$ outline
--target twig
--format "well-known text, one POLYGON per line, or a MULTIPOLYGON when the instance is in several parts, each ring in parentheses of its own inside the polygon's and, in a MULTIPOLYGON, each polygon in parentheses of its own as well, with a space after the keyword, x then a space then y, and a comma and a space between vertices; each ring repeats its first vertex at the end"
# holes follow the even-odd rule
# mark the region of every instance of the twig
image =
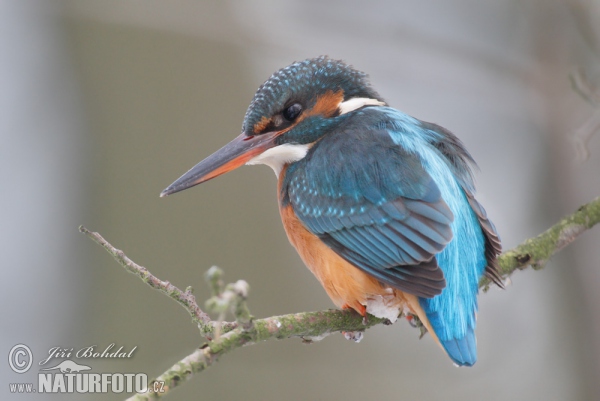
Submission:
MULTIPOLYGON (((600 196, 589 203, 582 206, 574 213, 564 218, 549 229, 536 237, 527 240, 513 249, 505 252, 498 258, 499 270, 500 275, 504 278, 508 277, 517 269, 522 270, 530 265, 536 270, 542 269, 552 255, 559 251, 576 239, 582 233, 600 222, 600 196)), ((486 292, 490 284, 490 280, 485 277, 480 280, 479 286, 486 292)))
MULTIPOLYGON (((304 337, 318 339, 339 331, 362 331, 386 321, 370 315, 366 321, 355 312, 346 310, 332 310, 317 312, 309 312, 252 320, 245 303, 247 289, 236 289, 230 285, 224 291, 238 292, 239 298, 229 307, 240 308, 235 317, 242 323, 252 321, 252 325, 242 324, 238 328, 234 322, 222 330, 224 334, 205 344, 188 356, 177 363, 150 383, 148 393, 134 395, 130 400, 145 400, 156 399, 216 362, 219 357, 237 348, 274 338, 304 337), (154 382, 164 383, 162 394, 152 392, 154 382)), ((523 269, 530 265, 535 269, 541 269, 552 255, 562 249, 574 240, 582 233, 600 222, 600 197, 579 208, 575 213, 566 217, 543 233, 502 254, 498 259, 501 277, 507 278, 517 269, 523 269)), ((101 245, 128 271, 135 274, 152 287, 160 290, 176 300, 189 311, 194 321, 206 329, 209 340, 216 324, 197 305, 191 291, 183 292, 168 282, 164 282, 149 273, 147 269, 136 264, 96 233, 80 227, 80 231, 84 233, 101 245)), ((224 294, 220 270, 212 270, 214 275, 208 275, 208 279, 213 291, 213 298, 224 294)), ((480 281, 480 287, 487 291, 490 282, 485 278, 480 281)))
POLYGON ((600 95, 597 87, 594 87, 592 83, 589 80, 585 71, 581 68, 577 68, 569 74, 569 78, 571 85, 572 89, 583 99, 591 105, 595 107, 600 106, 600 95))
POLYGON ((209 311, 218 314, 219 318, 213 324, 215 328, 214 333, 214 338, 218 339, 221 334, 222 325, 227 323, 223 322, 226 312, 230 311, 235 318, 237 323, 242 324, 243 329, 247 329, 251 327, 253 317, 250 312, 246 302, 249 290, 249 286, 247 282, 239 279, 236 283, 228 284, 224 289, 222 280, 223 272, 220 268, 214 266, 209 269, 205 275, 205 279, 210 286, 213 296, 206 301, 205 305, 209 311))
POLYGON ((598 107, 596 111, 590 116, 586 122, 572 132, 571 140, 573 141, 578 161, 585 161, 590 157, 589 143, 593 136, 598 132, 600 132, 600 107, 598 107))
MULTIPOLYGON (((103 238, 99 233, 90 231, 83 226, 79 226, 79 231, 85 234, 95 242, 102 246, 108 253, 110 253, 125 270, 137 276, 143 281, 151 287, 160 291, 176 301, 189 312, 194 322, 197 323, 202 334, 210 338, 214 330, 214 325, 209 315, 200 308, 197 303, 191 287, 187 287, 185 292, 167 281, 163 281, 152 274, 144 267, 137 264, 125 255, 123 251, 116 248, 103 238)), ((238 326, 236 323, 223 322, 221 329, 226 332, 238 326)))
POLYGON ((597 110, 594 113, 586 122, 572 132, 571 139, 574 143, 577 159, 581 161, 587 160, 590 154, 588 144, 594 134, 600 131, 600 93, 597 88, 589 81, 585 72, 581 67, 572 72, 569 76, 572 88, 579 96, 597 110))

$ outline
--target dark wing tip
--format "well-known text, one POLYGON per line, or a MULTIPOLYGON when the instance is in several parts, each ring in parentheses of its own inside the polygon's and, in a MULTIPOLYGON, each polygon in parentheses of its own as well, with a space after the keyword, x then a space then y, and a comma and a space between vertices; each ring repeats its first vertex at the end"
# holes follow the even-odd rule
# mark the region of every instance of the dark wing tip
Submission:
POLYGON ((489 219, 485 210, 481 204, 476 200, 471 192, 465 190, 469 204, 476 215, 485 238, 485 253, 487 264, 484 275, 500 288, 504 289, 505 287, 502 278, 500 274, 497 260, 497 256, 501 254, 502 250, 501 241, 493 223, 489 219))
POLYGON ((490 261, 488 258, 488 264, 485 269, 485 276, 500 288, 505 290, 505 287, 502 276, 500 274, 498 268, 497 260, 494 256, 494 259, 490 261))

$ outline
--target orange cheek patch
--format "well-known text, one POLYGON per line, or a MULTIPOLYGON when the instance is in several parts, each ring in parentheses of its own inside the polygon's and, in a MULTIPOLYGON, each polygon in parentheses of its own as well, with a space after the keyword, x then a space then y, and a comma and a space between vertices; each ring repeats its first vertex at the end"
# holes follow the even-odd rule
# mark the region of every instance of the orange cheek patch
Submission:
POLYGON ((271 122, 271 118, 268 118, 263 116, 260 121, 256 123, 253 127, 254 133, 258 134, 263 132, 271 122))
POLYGON ((308 111, 308 115, 322 115, 326 117, 331 117, 338 109, 339 104, 344 100, 344 94, 343 90, 336 92, 329 90, 324 94, 318 97, 314 107, 308 111))
MULTIPOLYGON (((300 115, 293 125, 281 131, 280 134, 287 132, 303 120, 308 117, 316 115, 321 115, 325 117, 331 117, 337 112, 339 105, 344 100, 344 93, 342 89, 336 92, 329 90, 324 94, 319 96, 313 108, 300 115)), ((264 132, 273 122, 273 118, 268 118, 264 116, 253 127, 254 134, 259 134, 264 132)))

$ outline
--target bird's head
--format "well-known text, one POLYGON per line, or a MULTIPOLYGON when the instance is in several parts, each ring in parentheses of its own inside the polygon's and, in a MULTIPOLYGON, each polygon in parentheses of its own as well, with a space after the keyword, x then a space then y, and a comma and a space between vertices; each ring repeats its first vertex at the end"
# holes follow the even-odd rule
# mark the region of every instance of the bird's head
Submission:
POLYGON ((268 164, 278 175, 283 166, 303 158, 313 144, 335 127, 347 113, 368 105, 386 105, 378 93, 371 87, 365 74, 340 61, 322 57, 294 63, 276 72, 264 83, 258 89, 246 113, 242 127, 242 133, 231 142, 196 165, 162 192, 161 197, 172 194, 209 180, 245 164, 268 164))

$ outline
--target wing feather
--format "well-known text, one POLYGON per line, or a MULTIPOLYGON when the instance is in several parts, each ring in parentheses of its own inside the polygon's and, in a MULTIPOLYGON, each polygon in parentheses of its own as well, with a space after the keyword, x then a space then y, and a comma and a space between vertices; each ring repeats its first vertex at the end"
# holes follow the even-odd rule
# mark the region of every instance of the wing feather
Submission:
POLYGON ((358 268, 375 277, 383 283, 418 296, 430 298, 440 293, 445 286, 445 279, 435 257, 452 239, 452 213, 442 198, 438 187, 422 166, 418 155, 405 150, 393 142, 385 128, 359 131, 350 130, 342 133, 325 136, 313 146, 305 158, 294 164, 286 173, 283 198, 290 203, 301 222, 338 254, 358 268), (340 149, 339 135, 345 135, 346 148, 340 149), (356 145, 348 148, 348 142, 356 145), (343 167, 333 169, 332 165, 343 167))

